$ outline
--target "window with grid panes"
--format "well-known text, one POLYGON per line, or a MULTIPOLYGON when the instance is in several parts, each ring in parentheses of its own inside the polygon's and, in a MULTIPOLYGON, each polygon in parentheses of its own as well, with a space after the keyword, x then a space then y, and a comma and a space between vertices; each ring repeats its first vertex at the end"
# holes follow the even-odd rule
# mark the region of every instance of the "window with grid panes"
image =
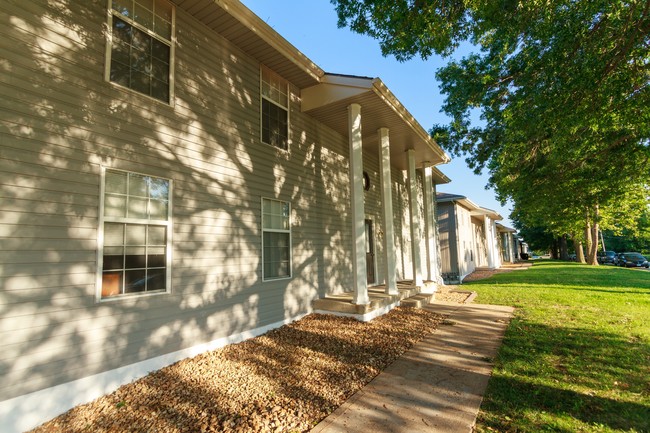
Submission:
POLYGON ((169 290, 168 284, 171 219, 170 212, 170 180, 128 172, 106 170, 104 178, 103 213, 102 217, 103 229, 103 245, 101 245, 101 299, 139 293, 165 292, 169 290))
POLYGON ((262 228, 263 236, 262 240, 263 256, 263 280, 283 278, 287 278, 291 276, 291 236, 290 203, 282 201, 264 198, 262 201, 262 228))
POLYGON ((111 36, 107 52, 108 58, 107 80, 162 101, 170 103, 172 90, 171 86, 173 70, 172 64, 174 13, 174 6, 166 0, 109 0, 111 12, 110 16, 111 36))
POLYGON ((265 143, 279 148, 284 150, 288 149, 289 110, 288 82, 272 71, 265 67, 261 67, 261 140, 265 143))

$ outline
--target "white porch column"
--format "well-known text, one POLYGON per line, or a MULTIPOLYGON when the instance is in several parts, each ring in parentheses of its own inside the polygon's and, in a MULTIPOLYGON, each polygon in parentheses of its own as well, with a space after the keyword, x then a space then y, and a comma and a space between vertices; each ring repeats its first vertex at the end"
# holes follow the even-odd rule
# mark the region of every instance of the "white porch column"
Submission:
POLYGON ((491 222, 491 231, 492 235, 493 243, 494 264, 495 268, 500 268, 502 265, 501 249, 501 245, 495 219, 493 220, 491 222))
POLYGON ((492 269, 496 268, 495 245, 494 233, 492 229, 492 222, 491 218, 486 215, 484 217, 484 229, 487 243, 488 263, 488 267, 492 269))
POLYGON ((432 167, 426 165, 423 169, 423 177, 424 183, 423 187, 424 193, 424 214, 425 216, 424 229, 426 244, 426 274, 427 280, 436 282, 438 278, 437 255, 435 222, 433 190, 432 173, 432 167))
POLYGON ((378 128, 379 144, 380 182, 381 186, 383 207, 384 245, 384 258, 386 277, 386 294, 398 295, 396 275, 396 253, 394 239, 394 221, 392 195, 392 183, 390 161, 390 151, 389 132, 388 128, 378 128))
POLYGON ((349 137, 349 165, 351 200, 352 231, 353 239, 352 247, 353 269, 353 286, 354 290, 353 303, 362 305, 369 304, 367 281, 366 244, 363 184, 362 147, 361 118, 361 106, 357 104, 349 104, 348 109, 349 137))
POLYGON ((421 236, 420 231, 421 223, 417 203, 417 189, 415 161, 415 152, 412 148, 407 151, 407 160, 408 166, 407 170, 408 180, 410 224, 413 276, 413 284, 417 286, 422 286, 423 282, 421 269, 420 252, 420 244, 421 236))

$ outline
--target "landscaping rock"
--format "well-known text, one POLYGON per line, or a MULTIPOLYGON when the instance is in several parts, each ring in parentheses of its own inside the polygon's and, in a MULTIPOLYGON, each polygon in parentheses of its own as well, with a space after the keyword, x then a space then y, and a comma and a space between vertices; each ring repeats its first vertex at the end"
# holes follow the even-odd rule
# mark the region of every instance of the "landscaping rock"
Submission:
POLYGON ((82 432, 307 432, 419 340, 435 329, 443 318, 431 312, 414 308, 398 307, 387 314, 368 323, 327 315, 314 314, 255 338, 184 360, 150 374, 90 403, 78 406, 33 430, 34 433, 57 432, 75 433, 82 432))

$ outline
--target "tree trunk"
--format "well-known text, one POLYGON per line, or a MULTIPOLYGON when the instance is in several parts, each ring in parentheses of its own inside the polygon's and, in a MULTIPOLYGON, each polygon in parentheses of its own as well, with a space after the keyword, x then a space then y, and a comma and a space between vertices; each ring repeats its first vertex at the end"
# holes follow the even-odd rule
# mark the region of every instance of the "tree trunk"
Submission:
POLYGON ((574 247, 576 254, 576 261, 580 263, 585 264, 586 262, 583 247, 582 239, 578 238, 575 233, 572 233, 572 238, 574 247))
POLYGON ((559 247, 559 242, 557 238, 555 238, 551 247, 551 255, 552 259, 556 259, 556 260, 560 258, 559 247))
POLYGON ((598 266, 597 255, 599 235, 599 222, 598 224, 599 216, 599 207, 597 203, 593 210, 593 222, 591 226, 591 235, 592 243, 589 249, 588 254, 588 264, 594 265, 598 266))
POLYGON ((560 255, 560 259, 562 260, 569 261, 569 257, 567 245, 567 237, 568 236, 564 235, 559 239, 560 255))

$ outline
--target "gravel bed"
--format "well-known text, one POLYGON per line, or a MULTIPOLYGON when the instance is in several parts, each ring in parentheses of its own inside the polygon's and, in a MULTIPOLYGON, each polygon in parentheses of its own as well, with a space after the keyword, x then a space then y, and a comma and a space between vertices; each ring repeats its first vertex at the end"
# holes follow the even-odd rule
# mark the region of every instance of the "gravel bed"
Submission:
POLYGON ((435 293, 434 302, 439 301, 446 302, 465 303, 469 297, 470 293, 457 292, 454 290, 463 290, 462 286, 448 286, 440 285, 435 293))
POLYGON ((314 314, 255 338, 187 359, 152 373, 88 404, 78 406, 33 430, 33 432, 160 432, 307 432, 418 341, 435 330, 444 317, 428 311, 400 306, 387 314, 368 323, 327 315, 314 314))

